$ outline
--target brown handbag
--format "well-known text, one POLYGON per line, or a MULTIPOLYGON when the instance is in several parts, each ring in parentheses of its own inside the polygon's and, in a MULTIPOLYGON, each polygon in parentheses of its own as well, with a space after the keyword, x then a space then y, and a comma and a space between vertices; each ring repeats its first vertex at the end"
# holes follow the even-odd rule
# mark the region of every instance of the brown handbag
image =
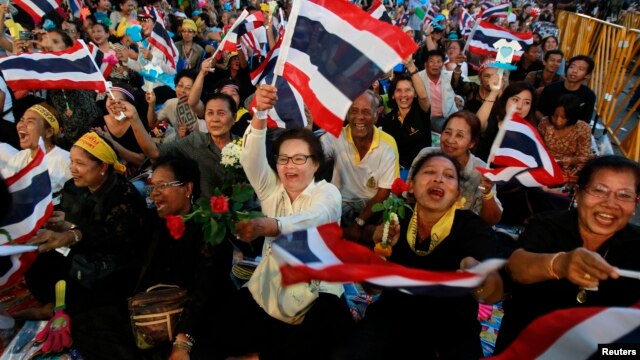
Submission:
POLYGON ((149 288, 144 292, 139 293, 128 299, 128 306, 130 314, 131 325, 138 349, 147 349, 152 348, 164 342, 174 341, 175 334, 175 330, 184 309, 184 305, 188 299, 187 290, 174 285, 159 284, 149 288))

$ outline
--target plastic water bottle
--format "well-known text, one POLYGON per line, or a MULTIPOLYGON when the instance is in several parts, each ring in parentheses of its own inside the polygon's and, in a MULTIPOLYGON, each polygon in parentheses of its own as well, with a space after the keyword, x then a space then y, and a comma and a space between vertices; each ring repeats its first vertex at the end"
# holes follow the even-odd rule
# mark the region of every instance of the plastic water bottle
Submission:
POLYGON ((2 309, 0 312, 0 341, 3 349, 6 349, 10 343, 12 339, 15 334, 15 320, 6 310, 2 309))

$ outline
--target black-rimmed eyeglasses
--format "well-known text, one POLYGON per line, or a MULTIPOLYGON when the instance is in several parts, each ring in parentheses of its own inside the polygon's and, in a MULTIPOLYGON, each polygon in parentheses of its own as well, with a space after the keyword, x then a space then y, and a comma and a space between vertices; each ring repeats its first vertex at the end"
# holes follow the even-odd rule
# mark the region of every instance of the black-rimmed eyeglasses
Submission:
POLYGON ((314 156, 315 155, 310 155, 296 154, 298 155, 290 156, 280 155, 276 156, 276 163, 279 165, 284 165, 288 164, 290 160, 295 164, 298 165, 302 165, 306 163, 308 159, 314 156))

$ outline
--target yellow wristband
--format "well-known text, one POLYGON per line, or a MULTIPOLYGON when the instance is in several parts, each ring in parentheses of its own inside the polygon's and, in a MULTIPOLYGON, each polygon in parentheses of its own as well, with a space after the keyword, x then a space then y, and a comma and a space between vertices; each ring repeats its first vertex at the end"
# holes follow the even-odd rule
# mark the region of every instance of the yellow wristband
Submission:
POLYGON ((494 196, 493 191, 491 191, 487 194, 483 194, 483 200, 486 201, 493 199, 494 196))

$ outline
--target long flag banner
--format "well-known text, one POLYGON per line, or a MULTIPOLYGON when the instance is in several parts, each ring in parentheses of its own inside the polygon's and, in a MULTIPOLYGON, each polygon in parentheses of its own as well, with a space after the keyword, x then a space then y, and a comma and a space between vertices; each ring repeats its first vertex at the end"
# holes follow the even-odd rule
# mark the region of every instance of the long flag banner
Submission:
POLYGON ((285 77, 294 88, 302 95, 315 123, 337 137, 341 131, 344 119, 352 102, 366 90, 374 80, 378 79, 417 50, 417 44, 398 27, 373 18, 357 6, 346 1, 324 0, 311 0, 307 1, 294 1, 275 71, 276 75, 285 77))
POLYGON ((279 236, 272 244, 272 254, 280 264, 283 286, 314 280, 333 282, 366 282, 380 287, 400 289, 413 294, 440 296, 458 296, 468 293, 481 284, 489 273, 498 269, 504 265, 505 260, 499 259, 487 260, 469 271, 432 271, 409 268, 383 260, 370 249, 350 241, 342 239, 342 230, 336 222, 318 227, 279 236))
MULTIPOLYGON (((482 56, 490 56, 495 58, 497 54, 497 50, 492 45, 501 39, 509 41, 514 40, 521 44, 522 49, 526 49, 529 45, 533 44, 533 34, 529 32, 525 33, 512 32, 504 28, 491 23, 485 20, 481 20, 476 26, 469 39, 468 48, 472 53, 482 56)), ((524 51, 522 50, 515 53, 512 60, 518 62, 524 51)))
POLYGON ((233 52, 237 51, 236 46, 240 38, 241 38, 246 34, 257 30, 263 26, 265 19, 261 11, 257 10, 250 13, 244 11, 242 12, 247 14, 242 19, 239 17, 231 28, 226 32, 224 39, 224 50, 233 52))
MULTIPOLYGON (((598 344, 636 344, 640 343, 640 310, 637 306, 628 308, 618 307, 590 307, 572 308, 554 311, 537 319, 524 329, 511 345, 500 354, 486 359, 495 360, 522 359, 570 359, 579 360, 596 359, 608 354, 599 353, 598 344)), ((614 345, 607 350, 620 350, 614 345)))
POLYGON ((368 13, 374 18, 391 24, 393 23, 391 18, 387 12, 385 7, 381 0, 375 0, 368 10, 368 13))
MULTIPOLYGON (((44 161, 44 151, 41 146, 27 166, 15 174, 5 179, 6 184, 11 195, 12 205, 9 213, 0 219, 0 229, 7 233, 15 244, 22 244, 33 236, 44 224, 53 210, 51 185, 47 167, 44 161)), ((26 253, 0 257, 0 288, 12 284, 25 272, 35 259, 36 252, 28 252, 26 253)), ((4 239, 0 242, 0 246, 11 246, 6 244, 8 240, 4 239)))
POLYGON ((163 23, 162 18, 161 18, 156 21, 151 33, 148 39, 148 42, 157 48, 162 52, 169 63, 173 69, 176 69, 177 64, 178 60, 178 50, 163 23))
POLYGON ((9 87, 14 91, 23 90, 46 89, 74 89, 95 90, 101 92, 106 92, 106 82, 87 47, 79 40, 72 46, 62 51, 33 53, 9 56, 0 58, 0 69, 9 87))
POLYGON ((494 17, 505 18, 508 16, 509 12, 510 4, 506 3, 500 5, 494 6, 484 10, 480 16, 483 19, 488 19, 494 17))
MULTIPOLYGON (((302 97, 295 88, 292 87, 284 77, 277 77, 275 86, 278 90, 278 100, 273 108, 269 110, 267 120, 268 127, 292 128, 303 127, 307 125, 307 118, 304 109, 304 103, 302 97)), ((274 75, 274 71, 279 54, 281 41, 278 41, 258 68, 251 73, 251 79, 254 86, 260 83, 272 84, 274 75)), ((255 107, 255 97, 249 107, 252 109, 255 107)))
POLYGON ((35 23, 38 24, 44 16, 50 12, 55 10, 59 8, 61 4, 60 0, 13 0, 14 4, 21 8, 26 12, 33 18, 35 23))
POLYGON ((554 187, 565 183, 561 169, 554 158, 545 146, 543 140, 536 129, 516 113, 507 114, 492 146, 488 161, 490 169, 476 167, 482 174, 494 182, 501 184, 515 182, 526 187, 539 187, 543 186, 554 187))

